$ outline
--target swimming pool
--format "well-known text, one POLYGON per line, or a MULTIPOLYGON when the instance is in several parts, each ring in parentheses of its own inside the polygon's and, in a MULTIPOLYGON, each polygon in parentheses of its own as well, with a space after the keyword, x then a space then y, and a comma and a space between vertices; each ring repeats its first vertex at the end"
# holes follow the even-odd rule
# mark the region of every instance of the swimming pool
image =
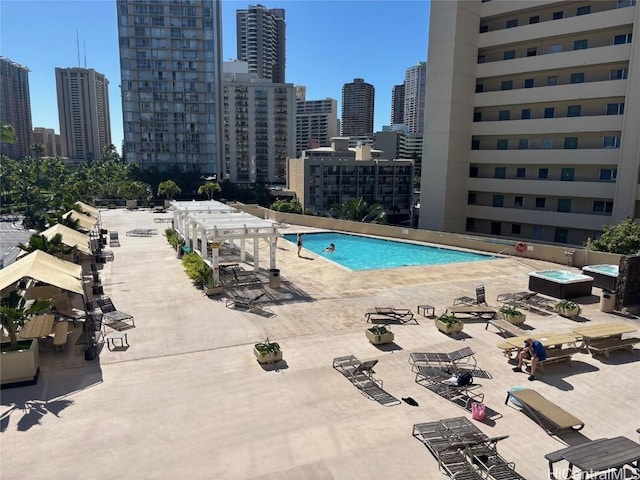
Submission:
MULTIPOLYGON (((494 256, 443 248, 416 244, 335 232, 324 232, 303 234, 303 245, 305 249, 355 271, 391 268, 406 266, 434 265, 491 260, 497 258, 494 256), (336 245, 335 252, 331 253, 322 250, 332 243, 336 245)), ((285 234, 284 238, 296 245, 296 234, 285 234)))

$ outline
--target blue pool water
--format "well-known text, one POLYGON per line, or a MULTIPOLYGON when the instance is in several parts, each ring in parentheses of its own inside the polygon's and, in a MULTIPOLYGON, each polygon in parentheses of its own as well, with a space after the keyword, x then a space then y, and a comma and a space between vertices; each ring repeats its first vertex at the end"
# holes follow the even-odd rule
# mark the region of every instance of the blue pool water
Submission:
POLYGON ((553 280, 559 283, 571 283, 579 281, 583 281, 591 278, 585 275, 577 274, 572 272, 560 270, 548 270, 544 271, 532 272, 532 275, 553 280))
MULTIPOLYGON (((468 252, 388 240, 334 232, 303 234, 303 256, 306 249, 352 270, 365 270, 391 268, 406 266, 432 265, 491 260, 494 256, 472 253, 468 252), (335 252, 329 253, 322 250, 334 242, 336 248, 335 252)), ((296 245, 296 234, 285 234, 284 238, 296 245)))

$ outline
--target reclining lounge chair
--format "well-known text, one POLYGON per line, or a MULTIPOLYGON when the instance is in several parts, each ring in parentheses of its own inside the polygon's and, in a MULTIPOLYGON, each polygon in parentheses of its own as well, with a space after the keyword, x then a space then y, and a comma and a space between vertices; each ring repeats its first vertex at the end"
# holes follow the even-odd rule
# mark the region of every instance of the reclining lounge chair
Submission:
POLYGON ((368 322, 373 322, 379 320, 387 321, 392 320, 401 323, 406 323, 413 320, 417 325, 418 323, 413 312, 409 309, 402 309, 391 306, 377 306, 373 309, 368 311, 364 314, 368 322))
POLYGON ((534 419, 548 434, 553 435, 562 430, 572 429, 576 431, 581 430, 584 426, 583 422, 571 414, 547 399, 533 389, 509 390, 505 402, 506 405, 512 397, 521 406, 522 410, 534 419))
POLYGON ((232 296, 226 300, 226 307, 232 306, 235 308, 242 308, 248 311, 252 311, 260 308, 260 306, 264 303, 260 301, 268 292, 262 292, 256 296, 252 297, 240 296, 232 296))
POLYGON ((373 360, 362 362, 352 355, 337 357, 333 359, 333 368, 340 372, 344 376, 369 399, 374 400, 385 406, 399 405, 401 401, 383 389, 383 381, 373 377, 374 372, 373 368, 378 362, 378 360, 373 360))
POLYGON ((472 402, 482 403, 484 399, 484 394, 477 391, 481 386, 473 383, 462 385, 456 383, 457 374, 448 373, 439 368, 428 366, 419 366, 415 367, 416 373, 415 382, 425 387, 438 395, 467 410, 470 410, 472 402))
POLYGON ((133 316, 127 313, 117 310, 109 297, 102 297, 95 299, 98 305, 103 314, 103 323, 111 328, 120 331, 135 327, 135 324, 133 316))
POLYGON ((474 356, 474 351, 469 347, 465 347, 449 353, 434 352, 412 353, 409 356, 409 362, 412 366, 412 371, 415 373, 417 366, 433 366, 443 368, 447 368, 457 373, 464 371, 475 371, 477 362, 474 356))
POLYGON ((476 296, 475 298, 467 296, 458 297, 454 299, 453 304, 454 306, 459 305, 466 305, 470 306, 477 305, 482 305, 487 306, 485 289, 484 285, 480 285, 476 287, 476 296))

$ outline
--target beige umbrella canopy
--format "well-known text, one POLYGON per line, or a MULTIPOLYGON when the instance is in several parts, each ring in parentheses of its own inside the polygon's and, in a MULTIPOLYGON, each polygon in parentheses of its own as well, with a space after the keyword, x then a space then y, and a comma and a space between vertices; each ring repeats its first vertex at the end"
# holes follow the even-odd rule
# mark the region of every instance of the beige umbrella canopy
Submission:
POLYGON ((90 232, 94 229, 98 221, 97 219, 80 213, 72 210, 63 215, 63 218, 69 218, 74 221, 78 220, 78 224, 81 228, 90 232))
POLYGON ((43 231, 39 234, 45 236, 49 241, 57 234, 61 234, 63 243, 70 247, 77 247, 78 252, 88 255, 93 255, 90 246, 90 237, 78 231, 61 224, 57 224, 43 231))
POLYGON ((99 217, 99 210, 96 208, 92 206, 80 201, 76 201, 75 204, 83 213, 92 217, 97 218, 99 217))

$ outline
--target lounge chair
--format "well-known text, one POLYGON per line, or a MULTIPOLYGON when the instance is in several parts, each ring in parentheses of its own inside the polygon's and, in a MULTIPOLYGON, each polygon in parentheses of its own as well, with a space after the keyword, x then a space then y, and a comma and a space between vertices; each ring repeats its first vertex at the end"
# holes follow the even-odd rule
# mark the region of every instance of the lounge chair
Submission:
POLYGON ((499 441, 508 438, 508 435, 467 442, 463 442, 458 446, 454 444, 451 448, 458 448, 462 447, 465 455, 470 462, 484 474, 483 478, 491 478, 499 480, 503 479, 507 480, 526 480, 522 476, 515 471, 515 463, 506 461, 497 451, 497 445, 499 441))
POLYGON ((119 247, 120 245, 119 237, 118 232, 114 231, 110 231, 109 234, 109 246, 112 247, 116 246, 119 247))
POLYGON ((489 325, 494 326, 498 331, 506 336, 526 336, 527 332, 517 326, 512 324, 506 320, 502 319, 493 319, 488 321, 484 329, 487 330, 489 325))
POLYGON ((333 367, 349 380, 364 396, 385 406, 392 406, 402 403, 398 399, 383 389, 383 382, 373 376, 374 373, 373 368, 378 362, 378 360, 373 360, 362 362, 352 355, 347 356, 333 358, 333 367))
POLYGON ((547 399, 536 391, 531 389, 524 389, 520 390, 509 390, 504 404, 508 404, 511 398, 517 401, 519 406, 541 426, 548 434, 553 435, 562 430, 572 429, 576 431, 581 430, 584 426, 583 422, 571 414, 547 399))
POLYGON ((134 317, 128 313, 117 310, 109 297, 98 297, 96 301, 103 315, 103 323, 111 328, 120 331, 135 327, 134 317))
POLYGON ((484 394, 478 391, 481 386, 478 384, 459 385, 455 382, 457 375, 453 372, 447 372, 443 369, 430 366, 418 366, 414 369, 416 374, 415 381, 416 383, 423 386, 442 397, 468 410, 469 410, 472 402, 477 402, 481 403, 484 399, 484 394))
POLYGON ((248 311, 252 311, 260 308, 264 303, 264 302, 259 301, 268 293, 264 291, 259 294, 253 297, 239 296, 232 296, 226 300, 226 307, 232 306, 237 309, 237 307, 246 309, 248 311))
POLYGON ((477 363, 474 351, 469 347, 465 347, 449 353, 433 352, 428 352, 410 353, 408 362, 412 365, 412 370, 415 374, 415 369, 419 366, 434 366, 442 368, 449 368, 457 373, 461 371, 475 370, 477 363))
POLYGON ((487 305, 485 289, 484 285, 480 285, 476 287, 476 294, 475 298, 467 296, 458 297, 454 299, 453 304, 454 306, 459 305, 466 305, 470 306, 477 305, 487 305))
POLYGON ((468 318, 472 318, 484 320, 489 320, 495 318, 497 314, 497 311, 491 307, 480 305, 456 305, 447 307, 446 313, 450 314, 454 316, 462 315, 468 318))
POLYGON ((537 296, 537 292, 523 291, 524 292, 507 293, 499 294, 497 297, 497 302, 510 305, 514 307, 526 308, 530 308, 529 301, 537 296))
POLYGON ((67 292, 62 292, 52 297, 53 306, 56 314, 62 317, 70 319, 74 322, 74 326, 76 321, 86 318, 86 313, 82 310, 74 308, 71 302, 71 300, 67 292))
POLYGON ((402 309, 391 306, 377 306, 373 309, 368 311, 364 314, 368 322, 372 322, 380 320, 386 321, 393 320, 402 323, 406 323, 413 320, 417 324, 419 323, 410 309, 402 309))

